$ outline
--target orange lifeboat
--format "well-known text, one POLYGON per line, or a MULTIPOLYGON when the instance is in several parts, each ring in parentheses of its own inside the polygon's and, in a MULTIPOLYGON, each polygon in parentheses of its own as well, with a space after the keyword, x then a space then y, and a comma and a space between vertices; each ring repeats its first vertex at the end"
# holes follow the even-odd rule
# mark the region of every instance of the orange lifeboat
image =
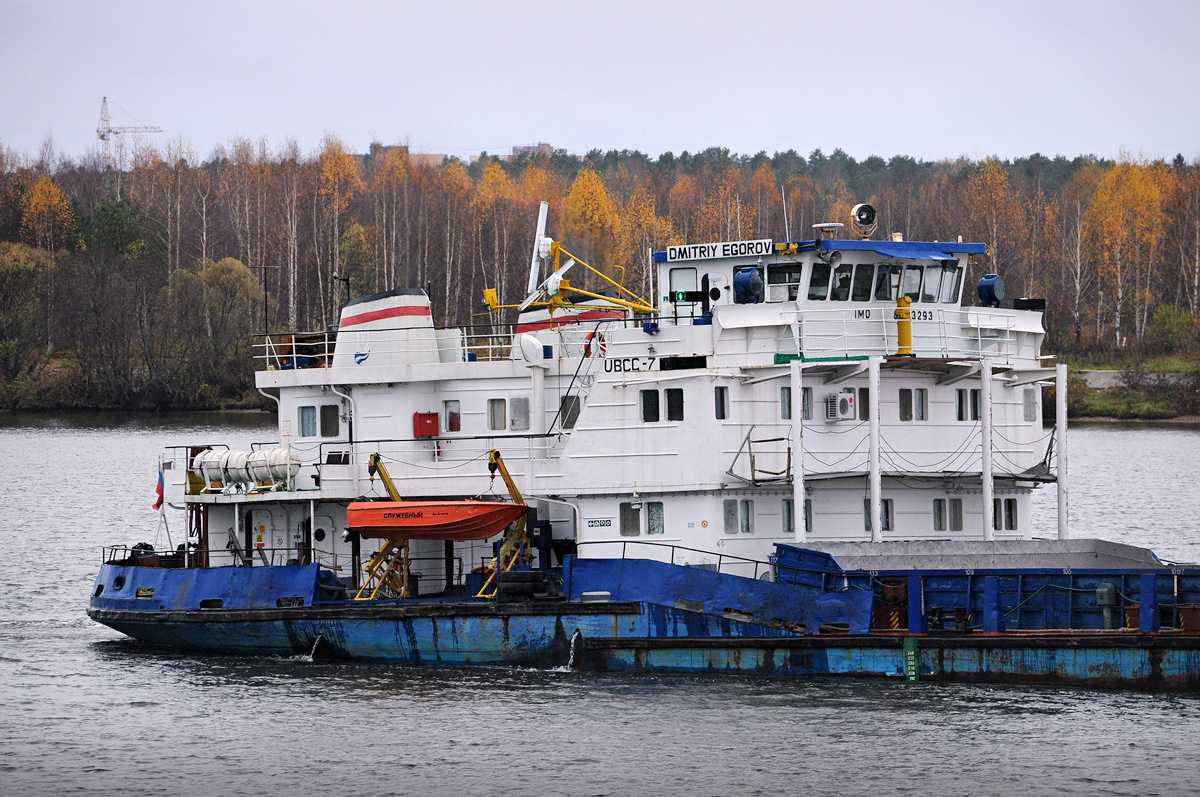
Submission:
POLYGON ((347 508, 347 527, 365 538, 394 539, 479 540, 498 534, 530 509, 528 505, 496 501, 382 501, 352 502, 347 508))

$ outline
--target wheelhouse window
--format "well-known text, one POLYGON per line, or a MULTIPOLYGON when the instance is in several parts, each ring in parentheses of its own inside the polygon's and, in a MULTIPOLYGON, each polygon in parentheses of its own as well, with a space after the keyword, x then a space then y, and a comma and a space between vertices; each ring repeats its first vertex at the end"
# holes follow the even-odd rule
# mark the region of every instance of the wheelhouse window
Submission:
POLYGON ((811 533, 813 528, 813 499, 804 499, 805 522, 805 529, 806 533, 811 533))
POLYGON ((858 302, 869 301, 871 297, 874 266, 869 264, 860 264, 855 267, 851 293, 851 300, 858 302))
POLYGON ((866 387, 858 388, 858 394, 857 411, 859 420, 870 420, 870 390, 866 387))
POLYGON ((492 431, 504 431, 507 427, 507 422, 506 403, 504 399, 488 399, 488 419, 489 423, 488 428, 492 431))
POLYGON ((881 264, 877 266, 876 275, 874 297, 876 301, 894 301, 898 294, 902 267, 898 265, 881 264))
POLYGON ((795 520, 794 499, 782 499, 782 530, 784 534, 791 535, 795 534, 795 520))
POLYGON ((923 288, 921 295, 921 302, 926 303, 933 303, 938 301, 941 281, 943 274, 943 268, 939 265, 926 267, 923 288))
POLYGON ((810 277, 807 298, 810 300, 824 300, 828 297, 831 268, 829 264, 821 262, 814 262, 810 277))
POLYGON ((1032 423, 1038 421, 1038 414, 1037 389, 1030 387, 1023 390, 1023 399, 1024 421, 1032 423))
POLYGON ((922 279, 922 268, 918 266, 907 266, 904 270, 901 288, 901 294, 910 298, 915 302, 919 297, 922 279))
POLYGON ((461 417, 460 402, 457 400, 448 400, 443 402, 444 431, 449 432, 456 432, 461 431, 461 417))
POLYGON ((791 420, 792 416, 792 396, 790 387, 782 387, 780 390, 780 418, 783 420, 791 420))
POLYGON ((941 286, 941 303, 958 303, 958 298, 959 282, 961 278, 962 271, 962 267, 946 266, 943 270, 943 274, 941 286))
POLYGON ((853 266, 849 264, 840 264, 834 272, 830 294, 831 301, 846 301, 850 299, 853 266))
POLYGON ((812 388, 805 386, 802 390, 801 402, 802 400, 802 420, 812 420, 813 414, 813 397, 812 388))
POLYGON ((944 531, 947 527, 947 518, 946 499, 943 498, 933 499, 933 529, 936 531, 944 531))
POLYGON ((678 292, 694 292, 698 290, 697 269, 693 267, 686 268, 672 268, 669 272, 669 289, 673 299, 678 292))

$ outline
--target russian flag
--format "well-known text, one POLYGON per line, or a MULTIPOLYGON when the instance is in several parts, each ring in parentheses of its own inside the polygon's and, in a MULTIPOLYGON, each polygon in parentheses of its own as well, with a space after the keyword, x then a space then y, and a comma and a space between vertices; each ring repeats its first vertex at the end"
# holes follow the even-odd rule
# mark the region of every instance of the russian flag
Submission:
POLYGON ((160 509, 163 503, 164 488, 163 474, 161 468, 158 473, 158 477, 156 489, 156 500, 152 508, 156 510, 160 509))

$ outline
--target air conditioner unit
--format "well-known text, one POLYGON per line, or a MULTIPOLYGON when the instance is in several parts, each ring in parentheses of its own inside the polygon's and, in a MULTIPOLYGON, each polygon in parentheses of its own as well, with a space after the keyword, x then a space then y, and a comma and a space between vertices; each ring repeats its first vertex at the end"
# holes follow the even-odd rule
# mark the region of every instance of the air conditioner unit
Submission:
POLYGON ((854 407, 855 397, 853 388, 848 388, 839 393, 829 394, 825 397, 825 421, 834 422, 845 420, 854 420, 856 416, 854 407))

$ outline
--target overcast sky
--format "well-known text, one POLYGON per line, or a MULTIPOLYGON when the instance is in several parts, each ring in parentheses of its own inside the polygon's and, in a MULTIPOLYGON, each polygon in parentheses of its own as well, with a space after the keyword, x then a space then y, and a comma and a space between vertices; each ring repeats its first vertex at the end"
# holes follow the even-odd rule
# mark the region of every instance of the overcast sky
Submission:
POLYGON ((79 156, 95 145, 101 97, 108 95, 114 125, 160 125, 157 143, 184 139, 203 157, 232 136, 267 137, 273 146, 292 136, 311 150, 327 130, 341 136, 352 151, 364 151, 372 140, 463 156, 542 141, 578 154, 593 149, 637 149, 652 155, 718 146, 740 153, 841 148, 856 158, 902 154, 923 158, 1094 154, 1115 159, 1122 150, 1147 157, 1200 157, 1200 2, 932 2, 659 2, 375 2, 167 2, 0 0, 0 145, 34 154, 48 133, 67 155, 79 156))

